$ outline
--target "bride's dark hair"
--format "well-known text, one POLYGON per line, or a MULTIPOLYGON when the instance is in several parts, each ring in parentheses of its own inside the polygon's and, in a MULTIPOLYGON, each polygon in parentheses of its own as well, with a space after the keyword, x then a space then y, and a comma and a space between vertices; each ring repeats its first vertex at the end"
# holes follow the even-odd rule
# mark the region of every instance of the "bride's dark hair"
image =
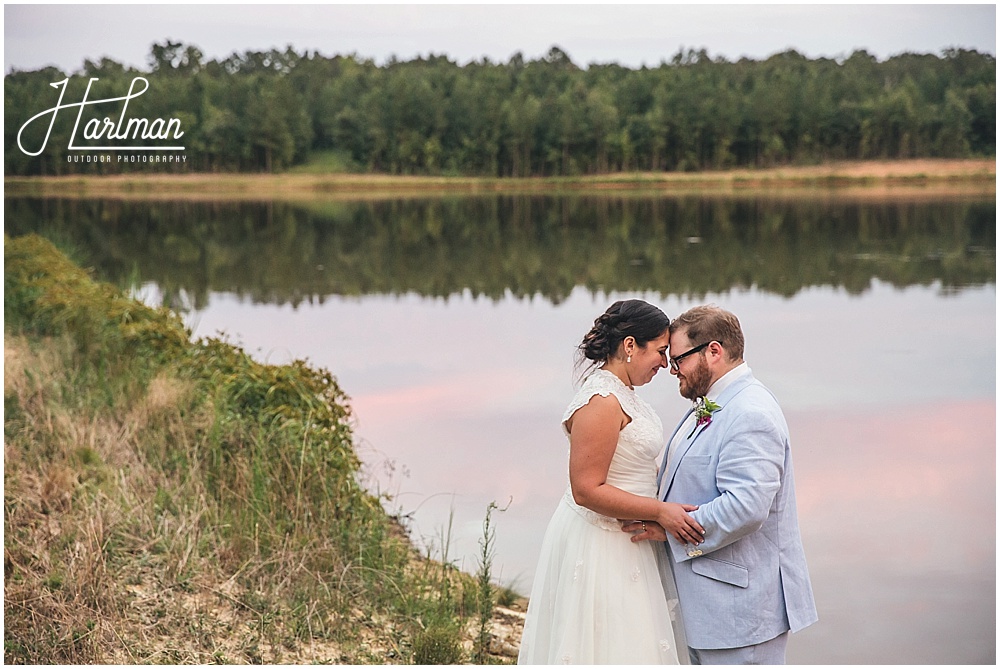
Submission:
POLYGON ((638 345, 644 346, 650 341, 662 335, 669 327, 671 319, 659 308, 639 299, 631 299, 616 302, 609 307, 606 312, 596 319, 592 328, 584 337, 578 347, 581 357, 581 364, 585 360, 591 361, 590 367, 602 364, 615 354, 626 337, 632 336, 638 345))

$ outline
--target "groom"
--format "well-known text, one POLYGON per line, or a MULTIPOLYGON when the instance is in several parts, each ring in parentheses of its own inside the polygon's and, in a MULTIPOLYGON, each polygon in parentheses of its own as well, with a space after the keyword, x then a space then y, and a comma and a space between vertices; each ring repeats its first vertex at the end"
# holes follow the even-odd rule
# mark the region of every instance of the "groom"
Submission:
POLYGON ((775 397, 754 377, 743 359, 744 337, 736 316, 714 306, 700 306, 683 313, 670 325, 670 369, 678 379, 681 395, 697 403, 673 432, 659 475, 661 500, 698 505, 690 514, 706 531, 699 545, 683 543, 654 524, 633 538, 666 540, 666 551, 675 578, 690 657, 693 664, 784 664, 787 636, 818 620, 798 527, 788 429, 775 397))

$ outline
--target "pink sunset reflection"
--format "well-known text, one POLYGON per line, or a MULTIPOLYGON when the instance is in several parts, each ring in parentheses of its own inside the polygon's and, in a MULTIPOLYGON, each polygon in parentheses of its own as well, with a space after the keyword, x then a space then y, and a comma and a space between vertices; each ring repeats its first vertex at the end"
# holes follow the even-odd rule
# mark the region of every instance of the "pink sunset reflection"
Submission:
POLYGON ((803 657, 827 657, 832 662, 848 662, 852 656, 843 643, 845 633, 853 638, 875 637, 886 641, 869 660, 881 663, 899 663, 902 656, 925 662, 983 661, 991 656, 984 650, 995 629, 995 476, 996 414, 993 400, 981 399, 865 409, 790 412, 800 524, 822 623, 795 636, 793 648, 803 657), (918 660, 909 649, 915 630, 937 651, 918 660), (954 638, 968 639, 961 658, 954 656, 954 638))
POLYGON ((799 511, 803 517, 843 514, 847 517, 877 509, 881 517, 909 512, 915 504, 928 504, 921 512, 926 521, 981 523, 984 515, 994 518, 996 416, 994 402, 985 399, 953 403, 939 403, 867 410, 797 412, 788 416, 792 431, 799 511), (960 518, 952 518, 958 508, 964 509, 960 518))

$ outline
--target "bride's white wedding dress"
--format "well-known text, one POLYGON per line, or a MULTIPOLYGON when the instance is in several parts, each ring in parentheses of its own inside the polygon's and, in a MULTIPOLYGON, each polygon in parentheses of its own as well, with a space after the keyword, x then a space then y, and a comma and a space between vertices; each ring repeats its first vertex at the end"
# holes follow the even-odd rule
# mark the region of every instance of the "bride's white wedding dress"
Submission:
MULTIPOLYGON (((518 658, 518 664, 678 664, 678 657, 671 617, 680 617, 674 600, 663 589, 664 579, 670 579, 669 572, 662 572, 657 555, 663 548, 647 541, 632 543, 618 520, 598 514, 575 503, 568 487, 547 527, 534 580, 518 658)), ((657 458, 665 441, 661 422, 651 406, 640 398, 615 375, 599 368, 588 377, 567 409, 562 424, 595 395, 614 395, 631 421, 622 431, 607 476, 608 484, 637 495, 656 497, 657 458)), ((672 578, 667 589, 673 591, 672 578)))

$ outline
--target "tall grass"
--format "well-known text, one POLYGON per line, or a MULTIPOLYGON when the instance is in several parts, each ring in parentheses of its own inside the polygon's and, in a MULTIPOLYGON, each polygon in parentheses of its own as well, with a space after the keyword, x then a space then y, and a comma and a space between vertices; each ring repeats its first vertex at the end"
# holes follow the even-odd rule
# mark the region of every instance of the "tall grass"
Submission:
MULTIPOLYGON (((10 664, 237 663, 329 662, 358 664, 414 661, 416 641, 432 629, 460 636, 474 613, 475 580, 451 568, 419 559, 404 533, 359 482, 348 398, 330 373, 300 361, 282 367, 259 364, 237 347, 217 338, 193 341, 177 315, 136 302, 112 286, 96 282, 43 238, 5 238, 5 463, 4 516, 5 542, 4 661, 10 664)), ((463 659, 445 642, 447 662, 463 659)))

